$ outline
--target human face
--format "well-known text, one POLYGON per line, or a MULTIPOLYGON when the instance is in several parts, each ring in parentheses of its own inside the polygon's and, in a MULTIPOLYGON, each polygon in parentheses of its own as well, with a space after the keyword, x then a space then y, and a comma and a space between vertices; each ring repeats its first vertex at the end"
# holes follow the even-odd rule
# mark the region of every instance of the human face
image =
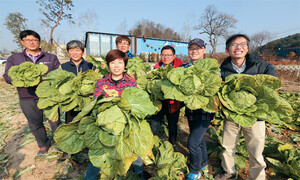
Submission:
POLYGON ((164 50, 163 50, 161 54, 162 54, 162 62, 165 66, 173 63, 173 62, 175 58, 175 53, 174 55, 171 49, 166 49, 164 50))
POLYGON ((125 69, 125 64, 123 59, 119 58, 118 59, 114 59, 116 60, 110 62, 109 64, 109 68, 112 74, 112 79, 117 80, 121 79, 123 77, 123 73, 125 69))
POLYGON ((195 44, 193 44, 189 46, 188 50, 188 54, 189 58, 193 61, 191 62, 196 62, 197 60, 205 58, 204 57, 205 52, 206 54, 206 49, 207 48, 203 47, 202 48, 195 44))
POLYGON ((244 59, 246 55, 248 52, 248 44, 247 40, 243 37, 238 37, 229 44, 228 49, 226 49, 226 53, 228 53, 231 58, 234 59, 244 59))
POLYGON ((123 52, 126 53, 129 51, 130 48, 130 44, 125 40, 120 41, 122 42, 118 42, 116 47, 118 47, 116 48, 123 52))
POLYGON ((81 61, 82 57, 84 53, 80 48, 81 47, 77 47, 75 48, 69 49, 68 52, 69 55, 73 62, 74 61, 76 62, 81 61))
POLYGON ((30 52, 31 51, 37 51, 39 50, 40 42, 35 36, 31 35, 28 35, 22 39, 21 42, 22 44, 26 49, 27 50, 30 52))

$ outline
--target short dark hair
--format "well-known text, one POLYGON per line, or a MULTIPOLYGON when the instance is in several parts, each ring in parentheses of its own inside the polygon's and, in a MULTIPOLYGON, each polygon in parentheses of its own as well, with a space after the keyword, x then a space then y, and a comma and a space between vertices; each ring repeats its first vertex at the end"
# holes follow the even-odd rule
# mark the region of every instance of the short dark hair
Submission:
POLYGON ((128 42, 130 46, 131 42, 131 41, 129 37, 124 35, 121 35, 117 37, 115 42, 116 44, 116 45, 124 40, 128 42))
POLYGON ((126 53, 123 52, 117 49, 116 49, 109 51, 107 55, 106 56, 106 61, 109 68, 109 63, 117 59, 123 59, 125 66, 126 67, 128 61, 128 57, 127 57, 126 53))
POLYGON ((174 56, 175 54, 175 50, 171 45, 167 45, 165 46, 161 49, 161 53, 164 51, 162 50, 171 49, 173 53, 174 56))
POLYGON ((73 49, 79 47, 84 53, 84 44, 78 40, 71 40, 71 41, 67 43, 66 48, 68 52, 69 49, 73 49))
POLYGON ((236 39, 240 37, 242 37, 246 39, 248 44, 250 43, 250 40, 248 36, 244 34, 235 34, 231 36, 226 40, 226 49, 228 50, 230 43, 236 39))
POLYGON ((33 35, 35 37, 40 41, 40 36, 37 32, 30 30, 23 30, 25 31, 21 31, 20 34, 20 38, 21 40, 27 36, 29 35, 33 35))

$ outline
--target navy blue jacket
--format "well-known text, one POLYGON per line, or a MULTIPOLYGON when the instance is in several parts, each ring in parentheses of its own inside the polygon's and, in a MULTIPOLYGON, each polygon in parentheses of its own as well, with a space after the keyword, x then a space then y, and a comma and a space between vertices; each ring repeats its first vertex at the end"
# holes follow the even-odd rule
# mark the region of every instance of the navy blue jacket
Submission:
MULTIPOLYGON (((274 68, 273 65, 265 61, 261 60, 258 56, 251 54, 247 54, 246 57, 246 67, 244 71, 242 74, 256 75, 257 74, 266 74, 276 76, 276 73, 274 68)), ((233 69, 231 61, 231 57, 227 57, 223 62, 220 67, 221 71, 221 77, 224 81, 226 77, 227 76, 231 74, 236 74, 237 72, 233 69)))
POLYGON ((82 57, 82 60, 78 67, 76 67, 76 66, 72 61, 72 60, 71 58, 69 62, 64 63, 61 65, 62 69, 73 73, 74 73, 76 76, 78 72, 84 72, 90 69, 93 69, 93 64, 89 62, 85 61, 82 57))

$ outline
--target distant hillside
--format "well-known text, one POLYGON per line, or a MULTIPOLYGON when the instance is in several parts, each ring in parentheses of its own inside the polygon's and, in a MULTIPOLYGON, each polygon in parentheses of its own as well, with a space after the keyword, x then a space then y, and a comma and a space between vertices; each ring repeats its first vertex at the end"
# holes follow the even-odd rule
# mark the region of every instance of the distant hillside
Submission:
POLYGON ((271 49, 275 50, 284 49, 296 48, 300 48, 300 33, 296 33, 298 34, 291 35, 284 38, 279 39, 272 41, 261 47, 261 50, 266 49, 271 49))
POLYGON ((280 58, 287 58, 285 57, 290 56, 293 58, 299 59, 300 55, 300 33, 296 33, 298 34, 291 35, 284 38, 278 39, 270 42, 263 46, 259 48, 260 53, 263 54, 271 53, 275 55, 280 58))

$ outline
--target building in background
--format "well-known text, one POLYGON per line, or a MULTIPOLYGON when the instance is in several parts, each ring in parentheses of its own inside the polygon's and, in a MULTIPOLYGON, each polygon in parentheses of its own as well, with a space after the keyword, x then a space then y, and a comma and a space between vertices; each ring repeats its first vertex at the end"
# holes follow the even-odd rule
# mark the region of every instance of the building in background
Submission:
MULTIPOLYGON (((176 51, 176 56, 187 56, 187 49, 188 43, 186 42, 162 39, 139 37, 131 35, 127 35, 131 40, 131 46, 130 51, 131 53, 141 57, 146 61, 151 62, 160 60, 160 52, 162 47, 166 45, 171 45, 176 51)), ((95 57, 100 57, 100 54, 104 56, 112 49, 116 49, 115 39, 121 34, 115 34, 95 32, 86 32, 85 44, 86 48, 86 56, 91 55, 95 57)))

